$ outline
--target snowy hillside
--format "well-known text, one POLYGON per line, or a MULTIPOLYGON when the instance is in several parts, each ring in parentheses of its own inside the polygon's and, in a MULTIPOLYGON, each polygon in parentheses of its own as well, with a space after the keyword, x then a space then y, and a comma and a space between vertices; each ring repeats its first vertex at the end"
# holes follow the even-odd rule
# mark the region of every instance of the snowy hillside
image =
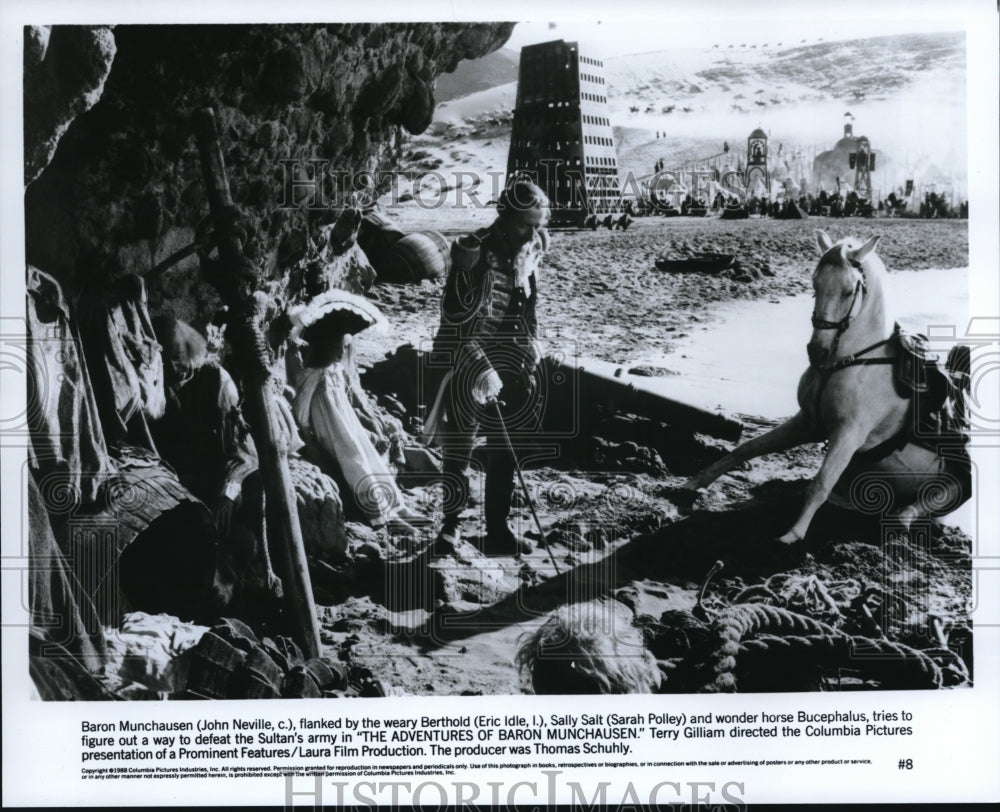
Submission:
POLYGON ((911 177, 934 166, 951 175, 966 177, 965 110, 965 54, 963 34, 946 33, 896 36, 786 47, 788 43, 752 48, 719 44, 719 48, 640 54, 608 59, 607 64, 612 121, 621 126, 662 132, 671 140, 727 140, 733 146, 743 145, 750 130, 760 125, 776 144, 800 148, 811 164, 811 154, 830 148, 841 135, 844 112, 853 113, 855 134, 868 136, 880 157, 879 170, 881 174, 911 177))
MULTIPOLYGON (((834 42, 775 41, 767 43, 719 43, 712 47, 630 54, 605 59, 609 102, 621 170, 639 176, 650 174, 654 163, 662 158, 666 167, 679 167, 718 154, 727 141, 737 160, 751 130, 759 126, 770 135, 772 171, 796 177, 811 170, 813 156, 832 147, 843 134, 844 113, 853 113, 855 134, 868 136, 878 160, 872 179, 875 193, 884 195, 912 177, 919 185, 933 183, 952 186, 956 195, 964 195, 968 176, 966 138, 966 62, 964 33, 947 33, 885 36, 834 42)), ((410 140, 404 169, 484 172, 504 170, 516 85, 505 71, 495 71, 495 85, 439 104, 431 130, 410 140)), ((479 86, 490 73, 474 62, 459 64, 452 83, 479 86)))
POLYGON ((438 77, 435 88, 435 98, 439 104, 505 83, 516 82, 519 63, 519 52, 509 48, 502 48, 480 59, 462 61, 454 73, 446 73, 438 77))

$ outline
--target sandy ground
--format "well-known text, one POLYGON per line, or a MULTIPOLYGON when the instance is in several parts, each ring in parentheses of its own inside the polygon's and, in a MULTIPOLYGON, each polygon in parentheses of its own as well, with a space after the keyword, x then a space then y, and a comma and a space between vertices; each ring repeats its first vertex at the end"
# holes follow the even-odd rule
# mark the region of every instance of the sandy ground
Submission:
MULTIPOLYGON (((795 588, 816 575, 845 616, 860 590, 874 585, 907 595, 884 620, 887 637, 926 649, 931 613, 953 625, 955 646, 970 637, 968 615, 971 586, 967 535, 950 525, 921 527, 908 540, 884 534, 878 523, 828 507, 819 513, 803 549, 776 549, 771 541, 789 527, 822 454, 817 444, 752 462, 724 477, 692 508, 679 508, 671 498, 673 487, 733 444, 700 436, 659 447, 660 457, 648 466, 636 463, 643 454, 607 455, 602 463, 570 468, 568 446, 563 460, 525 472, 553 555, 539 548, 521 559, 482 547, 478 499, 468 508, 459 555, 432 559, 427 553, 369 555, 316 589, 324 613, 323 640, 329 655, 367 664, 394 692, 412 694, 517 693, 520 689, 514 658, 518 638, 559 605, 614 592, 638 613, 659 617, 664 610, 693 608, 698 587, 716 559, 726 565, 706 591, 706 604, 721 608, 744 586, 767 585, 790 600, 795 588)), ((546 350, 641 370, 683 393, 693 363, 708 372, 701 396, 744 421, 744 439, 765 430, 794 408, 794 398, 779 386, 755 408, 753 399, 731 403, 733 359, 704 338, 719 325, 759 325, 773 345, 786 335, 778 320, 808 288, 816 257, 814 230, 821 226, 833 237, 882 235, 879 254, 900 279, 927 269, 958 269, 934 278, 954 310, 962 307, 968 261, 967 223, 961 221, 865 220, 741 221, 640 218, 628 232, 556 231, 541 282, 539 318, 546 350), (654 268, 659 255, 682 256, 698 250, 736 253, 742 269, 717 275, 665 273, 654 268)), ((398 345, 429 340, 437 325, 440 281, 413 286, 379 285, 371 293, 394 325, 391 338, 360 340, 357 351, 363 365, 374 365, 398 345)), ((489 222, 490 212, 436 213, 410 206, 399 219, 405 230, 434 227, 452 235, 489 222)), ((434 486, 409 480, 411 500, 433 514, 434 486)), ((527 506, 519 499, 511 518, 525 534, 533 528, 527 506)), ((628 437, 628 425, 617 439, 652 445, 645 428, 628 437)), ((808 321, 786 339, 801 348, 808 321)), ((752 345, 755 330, 743 330, 739 342, 752 345)), ((792 363, 781 358, 783 381, 792 363)), ((478 496, 481 480, 474 474, 472 491, 478 496)), ((971 640, 961 653, 971 659, 971 640)))

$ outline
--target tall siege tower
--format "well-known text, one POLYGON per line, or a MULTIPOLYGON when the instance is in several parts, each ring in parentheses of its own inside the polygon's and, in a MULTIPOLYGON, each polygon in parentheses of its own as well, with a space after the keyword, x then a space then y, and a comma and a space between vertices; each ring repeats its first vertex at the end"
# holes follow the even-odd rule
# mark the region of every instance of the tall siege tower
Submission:
POLYGON ((621 187, 607 100, 607 87, 602 60, 580 54, 577 42, 554 41, 522 47, 516 100, 507 165, 507 179, 518 173, 527 173, 546 193, 552 203, 552 224, 580 225, 588 212, 603 213, 613 211, 620 199, 621 187))

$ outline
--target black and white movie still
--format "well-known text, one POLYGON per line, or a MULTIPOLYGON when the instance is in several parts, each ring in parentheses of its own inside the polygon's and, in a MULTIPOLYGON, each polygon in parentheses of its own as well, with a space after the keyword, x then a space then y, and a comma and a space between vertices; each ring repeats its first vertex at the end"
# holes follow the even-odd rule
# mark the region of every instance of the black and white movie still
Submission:
POLYGON ((894 33, 841 41, 814 36, 742 42, 722 37, 697 49, 603 55, 602 44, 554 30, 527 43, 512 22, 286 25, 31 26, 24 29, 25 219, 28 324, 31 552, 46 564, 31 571, 31 677, 41 699, 279 698, 341 696, 835 691, 968 688, 973 684, 972 537, 975 346, 962 340, 968 304, 968 163, 964 139, 966 60, 964 33, 894 33))

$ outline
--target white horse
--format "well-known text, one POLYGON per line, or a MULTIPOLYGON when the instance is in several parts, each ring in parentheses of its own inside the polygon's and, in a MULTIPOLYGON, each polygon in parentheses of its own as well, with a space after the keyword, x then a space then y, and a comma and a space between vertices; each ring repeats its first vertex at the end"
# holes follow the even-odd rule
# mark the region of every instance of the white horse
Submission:
POLYGON ((818 474, 808 488, 803 508, 795 524, 778 540, 791 544, 804 538, 815 512, 834 494, 834 501, 863 509, 867 500, 894 506, 893 515, 907 530, 918 517, 948 513, 968 498, 967 477, 951 463, 957 460, 959 469, 969 460, 961 454, 941 456, 935 449, 911 442, 914 417, 911 398, 899 396, 893 382, 893 365, 897 351, 891 339, 892 328, 885 309, 886 268, 875 252, 877 236, 860 245, 848 237, 835 244, 824 231, 817 231, 817 241, 822 256, 812 276, 816 302, 812 319, 813 331, 807 350, 810 365, 798 384, 799 412, 781 425, 749 441, 687 481, 682 488, 696 492, 747 460, 810 442, 827 441, 828 449, 818 474), (880 475, 881 494, 858 493, 880 475), (856 454, 875 450, 878 460, 867 462, 856 454))

